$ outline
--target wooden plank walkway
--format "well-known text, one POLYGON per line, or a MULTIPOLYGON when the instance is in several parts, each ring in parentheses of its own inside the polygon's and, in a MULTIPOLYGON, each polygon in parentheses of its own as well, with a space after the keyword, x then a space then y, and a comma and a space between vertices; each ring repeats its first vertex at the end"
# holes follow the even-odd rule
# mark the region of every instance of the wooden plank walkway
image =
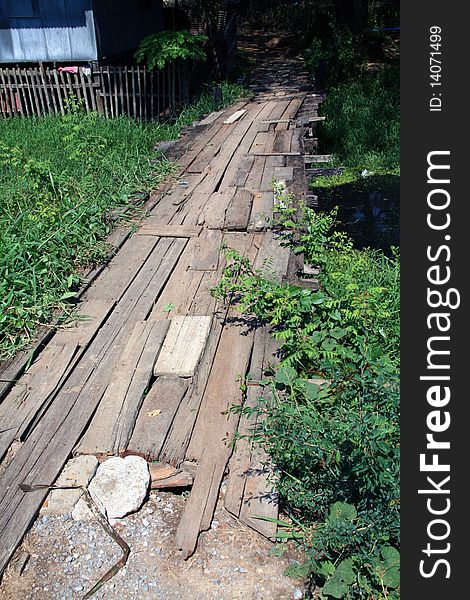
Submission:
POLYGON ((259 515, 276 517, 278 510, 270 475, 265 470, 266 456, 245 441, 232 451, 231 441, 239 425, 244 433, 257 423, 226 410, 233 404, 255 404, 257 389, 250 387, 247 399, 243 399, 238 380, 250 371, 259 380, 266 365, 274 360, 272 342, 266 330, 252 331, 229 305, 217 304, 210 291, 221 276, 225 261, 219 250, 222 243, 241 252, 279 281, 294 277, 299 266, 279 244, 271 230, 274 197, 272 182, 282 179, 290 190, 305 196, 305 167, 302 155, 302 128, 296 126, 296 116, 307 93, 291 90, 286 97, 277 91, 236 105, 205 120, 194 142, 181 157, 178 179, 188 184, 165 186, 150 198, 151 213, 135 234, 115 233, 123 245, 107 266, 97 272, 77 311, 88 318, 56 333, 0 403, 0 459, 5 457, 0 469, 0 574, 38 513, 47 492, 23 493, 18 484, 52 484, 71 455, 94 454, 102 458, 124 451, 137 452, 152 460, 178 467, 189 461, 197 464, 192 490, 176 534, 175 544, 186 558, 195 550, 199 534, 210 526, 223 477, 230 460, 226 507, 233 514, 268 537, 275 536, 275 525, 255 518, 259 515), (22 442, 15 452, 10 446, 15 439, 22 442))

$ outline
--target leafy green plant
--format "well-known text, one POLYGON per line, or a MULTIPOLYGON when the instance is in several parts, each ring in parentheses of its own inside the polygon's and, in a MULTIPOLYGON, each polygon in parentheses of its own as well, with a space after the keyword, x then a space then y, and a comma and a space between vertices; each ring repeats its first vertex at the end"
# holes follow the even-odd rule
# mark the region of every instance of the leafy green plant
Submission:
POLYGON ((279 197, 277 226, 282 242, 296 251, 302 251, 320 266, 320 292, 279 283, 269 279, 269 267, 255 270, 246 258, 226 248, 227 265, 221 280, 212 292, 219 298, 234 298, 242 312, 255 315, 260 322, 271 325, 273 335, 284 342, 281 351, 281 363, 271 378, 270 393, 260 398, 258 409, 264 416, 259 422, 255 440, 261 440, 280 473, 276 485, 283 509, 293 524, 282 528, 283 539, 296 539, 305 548, 305 563, 289 568, 290 574, 305 577, 321 589, 324 598, 397 598, 397 561, 399 537, 399 257, 396 250, 390 258, 377 251, 357 250, 345 235, 331 230, 336 220, 336 213, 319 215, 304 207, 294 211, 288 198, 279 197))
POLYGON ((165 30, 145 37, 140 43, 139 48, 135 54, 136 61, 145 62, 146 66, 151 70, 157 69, 162 70, 168 63, 177 59, 192 59, 205 61, 207 57, 202 45, 208 40, 207 36, 199 34, 195 35, 188 31, 182 30, 165 30))

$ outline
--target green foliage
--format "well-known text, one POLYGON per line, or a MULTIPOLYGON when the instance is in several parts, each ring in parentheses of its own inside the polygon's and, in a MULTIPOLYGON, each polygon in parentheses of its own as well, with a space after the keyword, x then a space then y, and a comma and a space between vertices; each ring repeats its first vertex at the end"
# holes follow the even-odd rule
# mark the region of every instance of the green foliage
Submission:
MULTIPOLYGON (((206 91, 193 105, 185 108, 173 123, 156 123, 140 124, 129 118, 106 119, 95 113, 85 114, 76 99, 70 98, 66 115, 0 120, 0 184, 2 193, 0 204, 0 360, 5 359, 30 342, 40 325, 48 323, 59 308, 68 311, 73 307, 75 295, 80 283, 79 268, 96 264, 109 256, 112 251, 104 239, 124 212, 128 215, 136 214, 140 198, 174 170, 174 165, 162 156, 155 162, 155 144, 159 141, 177 138, 183 126, 220 106, 214 102, 213 93, 206 91)), ((243 92, 240 86, 222 83, 222 103, 229 104, 243 92)))
POLYGON ((337 157, 337 161, 349 167, 364 168, 374 172, 389 171, 398 168, 400 155, 399 141, 400 133, 399 106, 400 95, 399 90, 399 73, 396 67, 384 67, 374 73, 366 72, 356 79, 329 89, 326 99, 322 104, 322 113, 328 117, 320 128, 320 143, 337 157))
POLYGON ((256 439, 261 439, 281 474, 276 483, 283 509, 296 525, 290 538, 288 529, 282 531, 284 539, 297 539, 305 546, 305 564, 290 569, 291 574, 308 577, 322 588, 323 598, 395 598, 397 583, 397 561, 399 538, 399 258, 396 249, 389 258, 377 251, 357 250, 344 234, 331 231, 336 219, 335 214, 316 214, 305 207, 295 212, 286 198, 280 198, 278 227, 283 244, 302 251, 320 266, 321 292, 282 284, 269 280, 269 265, 256 271, 245 258, 226 248, 228 263, 222 279, 213 292, 216 296, 236 298, 241 311, 254 314, 260 322, 269 323, 276 337, 284 341, 281 364, 272 378, 270 397, 261 400, 258 410, 263 413, 256 439), (295 233, 300 233, 300 246, 295 233))
POLYGON ((208 40, 207 36, 201 35, 195 35, 188 31, 180 30, 165 30, 145 37, 140 43, 139 48, 135 54, 136 61, 145 62, 146 66, 151 70, 157 69, 162 70, 168 63, 177 59, 192 59, 205 61, 207 57, 202 45, 208 40))

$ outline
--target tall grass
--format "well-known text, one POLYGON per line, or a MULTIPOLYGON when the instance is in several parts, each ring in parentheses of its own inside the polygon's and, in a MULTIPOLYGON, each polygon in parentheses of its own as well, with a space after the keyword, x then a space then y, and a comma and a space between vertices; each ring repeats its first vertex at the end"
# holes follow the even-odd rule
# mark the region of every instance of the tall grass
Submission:
POLYGON ((99 262, 109 255, 110 249, 105 240, 115 221, 114 216, 125 208, 135 208, 136 195, 153 189, 175 166, 162 157, 155 163, 155 144, 159 141, 177 138, 183 126, 216 108, 234 101, 244 92, 240 86, 223 83, 218 102, 214 101, 214 93, 210 88, 191 106, 184 109, 174 122, 141 124, 124 117, 108 120, 96 114, 84 114, 72 98, 66 115, 18 119, 3 119, 0 125, 0 360, 7 358, 33 338, 38 326, 49 322, 56 309, 65 307, 74 296, 80 280, 79 269, 99 262))
POLYGON ((328 117, 321 127, 320 139, 322 146, 335 155, 338 161, 345 166, 383 172, 397 169, 400 158, 399 138, 400 134, 399 107, 399 73, 395 67, 383 67, 376 73, 365 72, 357 78, 329 89, 327 96, 321 107, 322 113, 328 117))

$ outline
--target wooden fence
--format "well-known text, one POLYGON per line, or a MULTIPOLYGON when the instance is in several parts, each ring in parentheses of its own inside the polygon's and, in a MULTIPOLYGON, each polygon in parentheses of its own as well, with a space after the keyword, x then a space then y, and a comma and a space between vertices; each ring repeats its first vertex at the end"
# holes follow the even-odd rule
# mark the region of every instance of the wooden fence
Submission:
POLYGON ((0 68, 0 116, 29 116, 50 113, 64 113, 71 95, 81 103, 86 112, 97 111, 108 117, 126 115, 142 120, 158 119, 176 112, 181 105, 189 100, 188 74, 184 64, 176 62, 167 66, 164 70, 151 72, 144 66, 98 66, 93 69, 85 67, 75 67, 73 71, 40 66, 28 68, 16 67, 0 68))
POLYGON ((226 75, 233 62, 236 49, 236 17, 224 14, 218 30, 209 43, 210 50, 208 62, 195 64, 190 61, 174 61, 160 71, 150 71, 144 66, 117 66, 101 65, 58 68, 41 65, 32 67, 12 66, 0 67, 0 117, 29 116, 51 113, 64 114, 71 96, 81 103, 86 112, 97 111, 107 117, 125 115, 141 120, 162 119, 177 113, 181 107, 199 92, 203 83, 226 75))

